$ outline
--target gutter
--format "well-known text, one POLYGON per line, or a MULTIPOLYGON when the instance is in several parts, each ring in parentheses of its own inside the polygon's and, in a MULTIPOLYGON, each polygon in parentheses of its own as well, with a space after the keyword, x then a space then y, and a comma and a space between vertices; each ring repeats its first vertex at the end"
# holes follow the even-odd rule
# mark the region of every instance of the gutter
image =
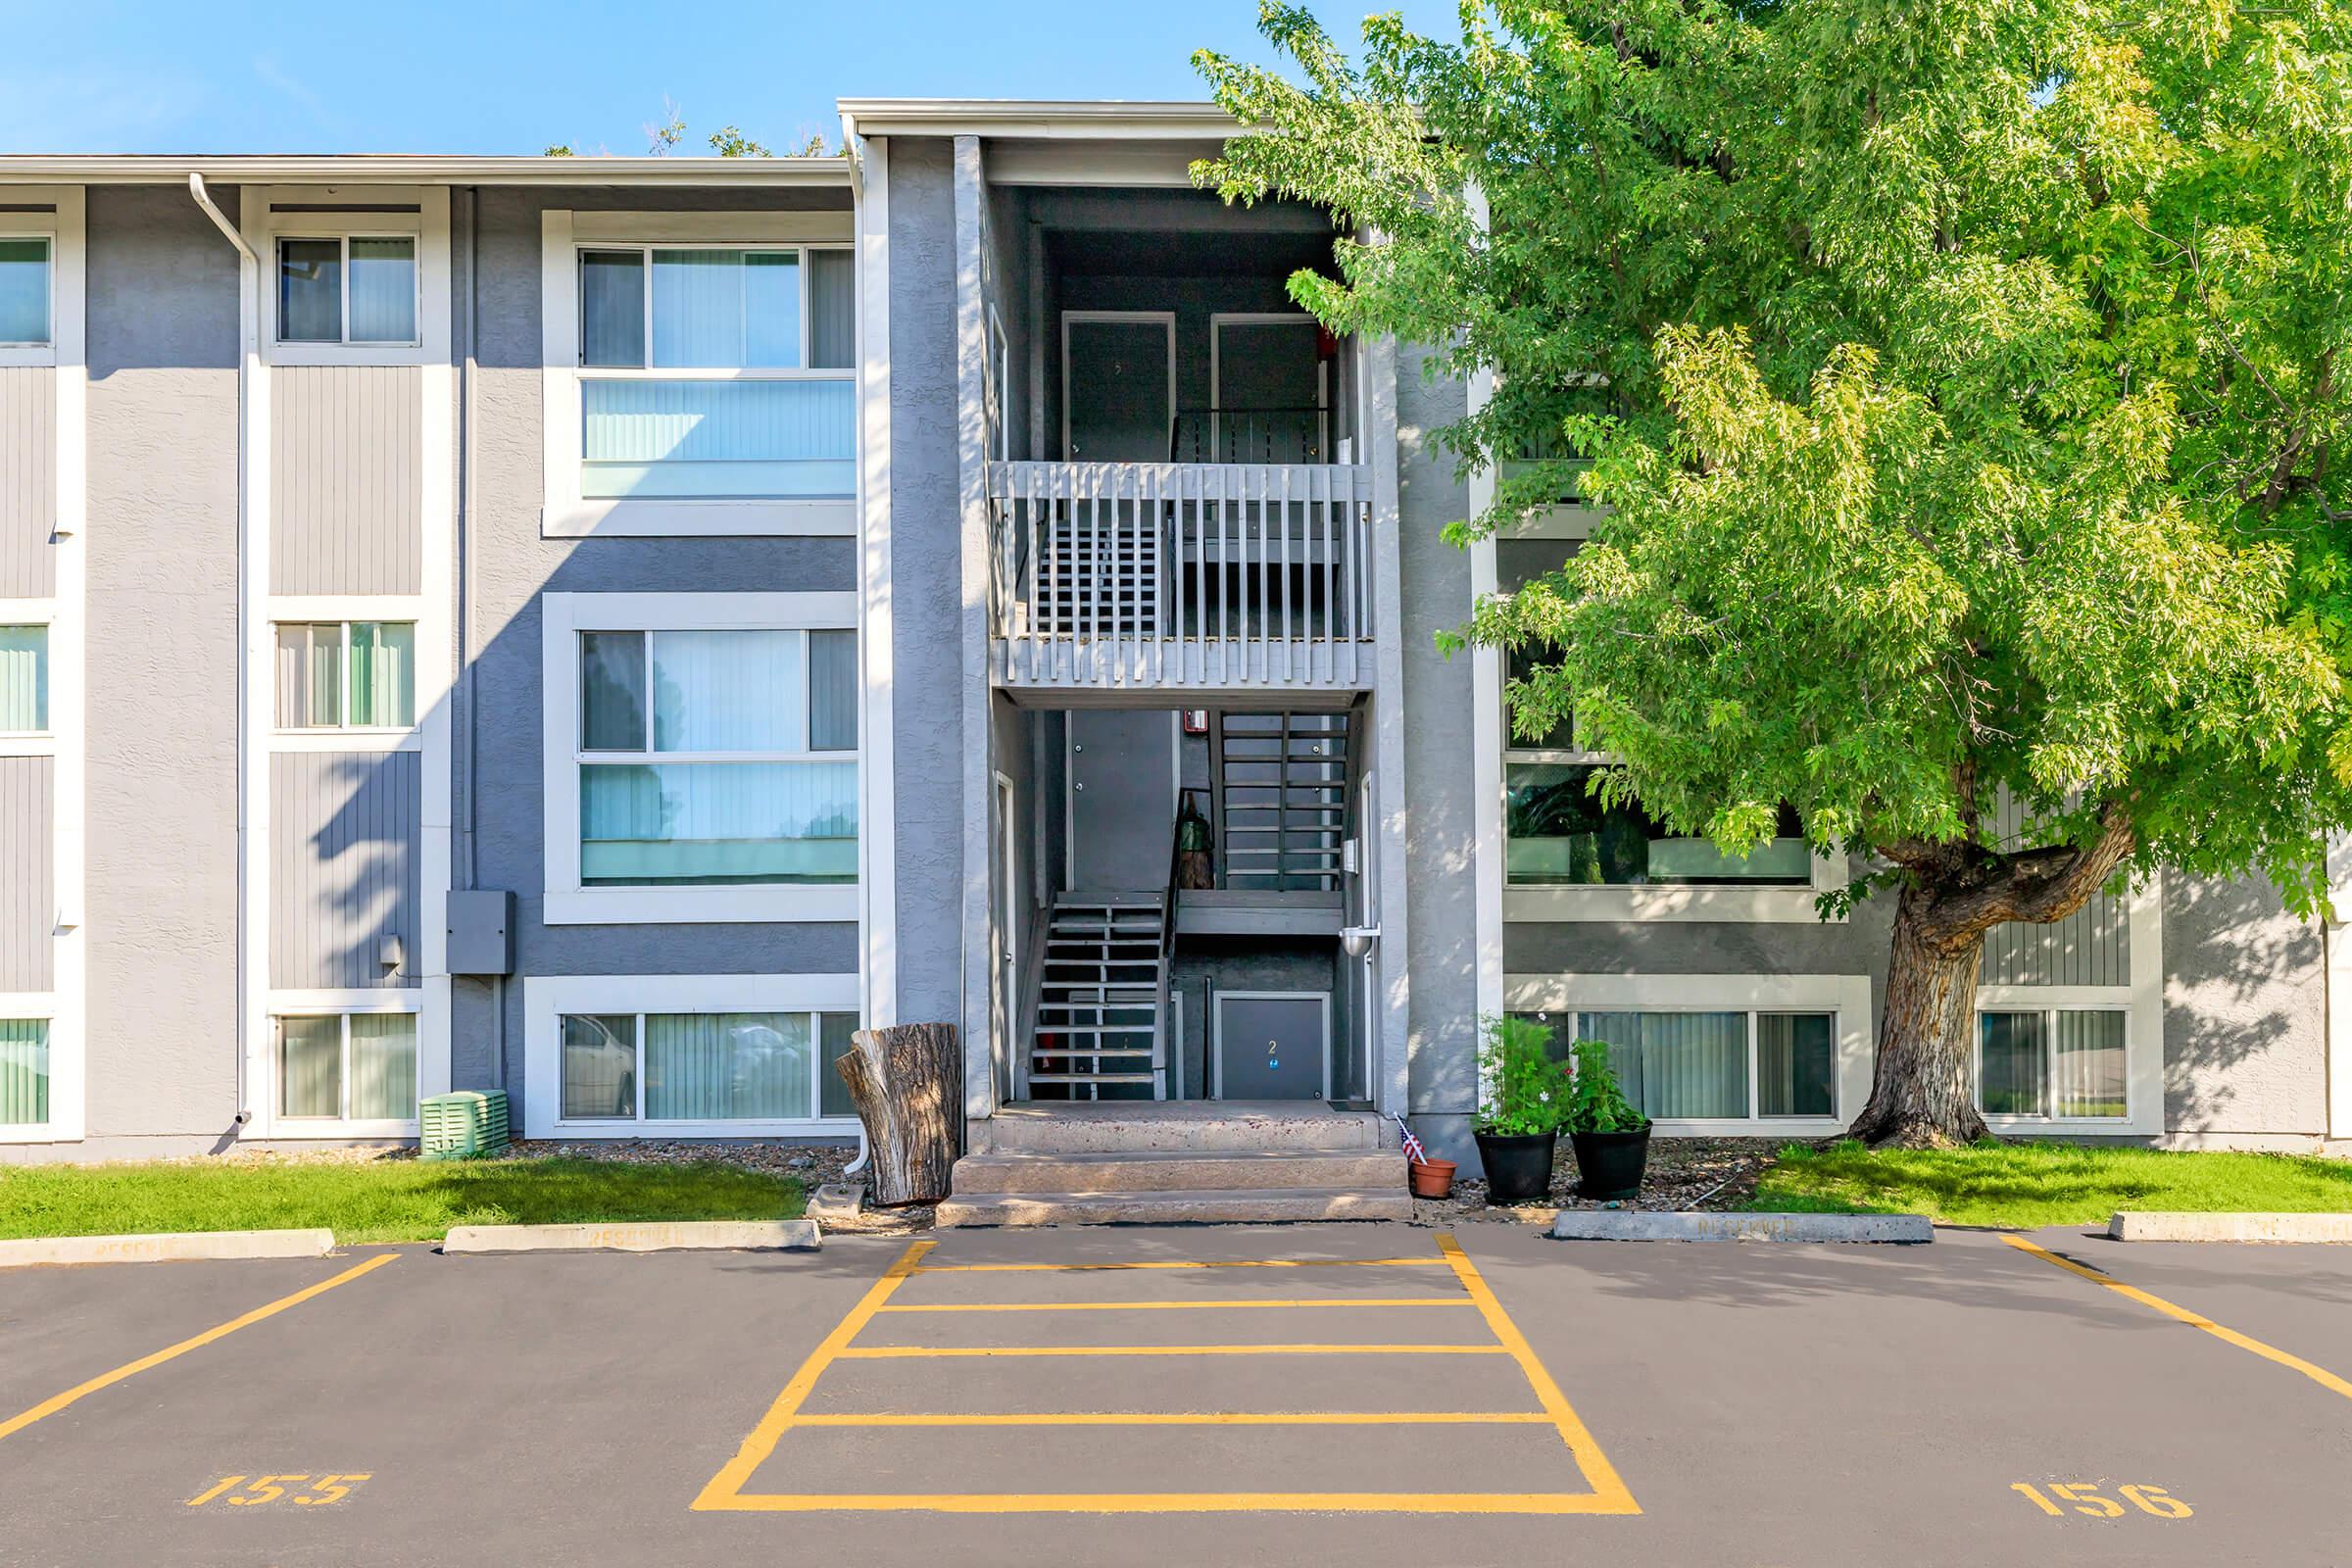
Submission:
POLYGON ((250 297, 260 280, 260 258, 211 198, 201 172, 189 171, 186 184, 196 205, 233 245, 240 257, 240 334, 238 387, 238 520, 239 564, 237 691, 238 783, 238 892, 236 1010, 231 1035, 235 1068, 236 1107, 232 1127, 243 1128, 251 1122, 245 1033, 249 1004, 250 902, 254 894, 248 874, 247 843, 257 767, 248 696, 254 607, 246 579, 251 558, 250 449, 250 388, 258 358, 258 306, 250 297))
POLYGON ((286 156, 0 155, 0 183, 173 184, 209 175, 239 186, 389 183, 416 185, 720 186, 840 186, 850 178, 850 162, 845 158, 591 157, 402 155, 286 156))

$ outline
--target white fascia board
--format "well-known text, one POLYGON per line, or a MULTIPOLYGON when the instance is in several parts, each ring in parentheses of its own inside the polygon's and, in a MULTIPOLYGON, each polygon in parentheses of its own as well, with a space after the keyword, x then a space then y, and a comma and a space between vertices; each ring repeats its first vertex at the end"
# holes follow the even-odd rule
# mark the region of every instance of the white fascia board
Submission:
POLYGON ((719 186, 848 186, 852 176, 847 158, 595 157, 392 155, 331 156, 239 156, 60 155, 54 156, 0 156, 0 183, 183 184, 192 172, 220 184, 310 185, 386 181, 416 185, 719 186))
POLYGON ((1223 107, 1206 101, 1177 101, 844 98, 837 105, 848 126, 859 136, 968 134, 1035 138, 1187 139, 1248 133, 1223 107))

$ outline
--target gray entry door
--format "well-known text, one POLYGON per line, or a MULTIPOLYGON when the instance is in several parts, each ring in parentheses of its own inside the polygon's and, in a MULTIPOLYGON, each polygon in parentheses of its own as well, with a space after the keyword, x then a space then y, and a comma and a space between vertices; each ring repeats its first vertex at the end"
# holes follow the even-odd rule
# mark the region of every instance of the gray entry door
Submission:
POLYGON ((1330 998, 1327 993, 1259 994, 1219 992, 1214 999, 1215 1095, 1221 1100, 1320 1100, 1328 1097, 1330 998))
POLYGON ((1172 323, 1164 318, 1065 318, 1064 391, 1066 458, 1075 462, 1166 463, 1170 454, 1172 323))
POLYGON ((1166 710, 1075 710, 1068 713, 1069 843, 1068 887, 1091 892, 1157 891, 1166 885, 1175 812, 1175 714, 1166 710))

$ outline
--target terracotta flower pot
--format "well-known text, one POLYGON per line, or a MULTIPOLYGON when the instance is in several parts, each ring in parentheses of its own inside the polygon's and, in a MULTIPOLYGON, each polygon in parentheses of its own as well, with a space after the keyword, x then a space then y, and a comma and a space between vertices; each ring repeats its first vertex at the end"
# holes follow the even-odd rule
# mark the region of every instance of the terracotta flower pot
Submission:
POLYGON ((1443 1200, 1449 1196, 1456 1169, 1456 1162, 1445 1160, 1428 1160, 1408 1162, 1410 1193, 1417 1198, 1443 1200))

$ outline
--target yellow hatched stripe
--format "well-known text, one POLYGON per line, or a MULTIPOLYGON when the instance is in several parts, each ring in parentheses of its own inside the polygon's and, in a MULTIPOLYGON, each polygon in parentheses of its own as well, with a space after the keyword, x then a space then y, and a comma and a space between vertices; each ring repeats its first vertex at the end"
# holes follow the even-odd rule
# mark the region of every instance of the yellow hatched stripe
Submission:
POLYGON ((1640 1512, 1630 1496, 1532 1494, 1174 1493, 1166 1494, 863 1494, 738 1495, 696 1506, 717 1510, 766 1512, 906 1511, 980 1514, 1047 1512, 1077 1513, 1339 1512, 1432 1514, 1616 1515, 1640 1512))
POLYGON ((912 1271, 921 1274, 1015 1272, 1081 1272, 1169 1269, 1367 1267, 1446 1267, 1444 1258, 1405 1257, 1401 1258, 1351 1259, 1164 1260, 1083 1263, 986 1263, 923 1266, 912 1271))
POLYGON ((882 1313, 970 1313, 1062 1311, 1143 1311, 1211 1309, 1401 1307, 1469 1307, 1474 1304, 1467 1296, 1346 1298, 1229 1298, 1184 1300, 1100 1301, 993 1303, 893 1303, 877 1309, 882 1313))
POLYGON ((241 1329, 288 1309, 396 1260, 398 1253, 384 1252, 375 1255, 325 1280, 270 1302, 213 1328, 84 1382, 24 1411, 0 1425, 0 1440, 15 1434, 93 1393, 212 1343, 241 1329))
POLYGON ((2218 1324, 2190 1310, 2051 1251, 2019 1236, 2003 1234, 2000 1239, 2009 1245, 2240 1348, 2297 1372, 2336 1394, 2352 1399, 2352 1381, 2270 1345, 2218 1324))
POLYGON ((1491 1355, 1510 1353, 1500 1345, 1221 1344, 1215 1345, 1141 1346, 892 1347, 851 1347, 840 1349, 834 1358, 868 1360, 899 1359, 1012 1357, 1254 1355, 1277 1354, 1396 1354, 1491 1355))
POLYGON ((1435 1238, 1441 1251, 1468 1292, 1502 1349, 1515 1359, 1595 1495, 1611 1505, 1591 1511, 1639 1513, 1641 1509, 1609 1460, 1451 1233, 1441 1233, 1435 1238))
POLYGON ((800 1414, 792 1419, 795 1427, 937 1427, 1165 1426, 1548 1425, 1552 1419, 1544 1412, 1284 1412, 1229 1411, 1221 1412, 1139 1412, 840 1414, 800 1414))
POLYGON ((727 1463, 710 1479, 690 1508, 697 1511, 733 1506, 743 1485, 772 1453, 775 1446, 830 1362, 837 1357, 895 1291, 910 1276, 921 1257, 937 1244, 926 1240, 912 1242, 844 1318, 808 1355, 727 1463))

